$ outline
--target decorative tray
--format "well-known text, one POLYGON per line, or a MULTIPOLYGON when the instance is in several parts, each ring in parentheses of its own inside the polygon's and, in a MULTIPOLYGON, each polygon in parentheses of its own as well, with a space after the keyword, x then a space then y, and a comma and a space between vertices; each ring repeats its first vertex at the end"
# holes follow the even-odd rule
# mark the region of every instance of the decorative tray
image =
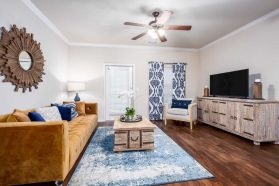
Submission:
POLYGON ((126 117, 125 115, 121 115, 120 117, 120 121, 123 122, 131 123, 135 122, 139 122, 142 121, 142 116, 140 115, 133 116, 135 117, 131 119, 126 117))

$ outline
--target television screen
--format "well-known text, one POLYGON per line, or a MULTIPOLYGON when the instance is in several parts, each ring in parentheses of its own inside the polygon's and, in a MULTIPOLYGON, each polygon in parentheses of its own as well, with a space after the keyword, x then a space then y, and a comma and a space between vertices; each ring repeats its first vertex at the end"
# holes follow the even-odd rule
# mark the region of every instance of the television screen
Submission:
POLYGON ((248 97, 249 93, 249 69, 244 69, 244 70, 222 73, 220 74, 210 75, 210 94, 213 96, 220 96, 237 97, 241 97, 245 98, 248 97))

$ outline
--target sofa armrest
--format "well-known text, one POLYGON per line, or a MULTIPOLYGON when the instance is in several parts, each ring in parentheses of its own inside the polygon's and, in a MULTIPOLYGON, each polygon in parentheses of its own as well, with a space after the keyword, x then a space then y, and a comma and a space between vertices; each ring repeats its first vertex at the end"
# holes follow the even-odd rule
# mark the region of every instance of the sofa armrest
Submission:
POLYGON ((188 108, 190 121, 196 121, 197 119, 197 103, 193 103, 189 105, 188 108))
POLYGON ((85 110, 86 114, 94 114, 98 115, 98 104, 96 103, 85 103, 85 110))
POLYGON ((68 123, 65 121, 58 121, 56 122, 18 122, 0 123, 0 166, 1 164, 0 173, 0 184, 9 185, 29 183, 53 181, 58 180, 63 180, 66 176, 69 170, 69 146, 68 123))

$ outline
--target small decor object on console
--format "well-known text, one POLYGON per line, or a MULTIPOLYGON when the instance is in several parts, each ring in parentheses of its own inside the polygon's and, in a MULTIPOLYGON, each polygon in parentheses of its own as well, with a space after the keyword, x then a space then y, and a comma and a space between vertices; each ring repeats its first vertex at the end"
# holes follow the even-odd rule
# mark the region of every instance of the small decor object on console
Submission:
POLYGON ((39 43, 33 39, 33 34, 27 33, 26 28, 18 29, 14 24, 10 31, 9 31, 2 27, 2 34, 0 42, 0 75, 5 76, 3 82, 11 82, 15 87, 15 91, 18 91, 18 89, 22 88, 24 93, 28 88, 30 92, 33 85, 37 89, 39 83, 43 81, 41 76, 44 75, 44 63, 45 61, 39 43))
POLYGON ((204 95, 202 96, 206 97, 209 97, 209 88, 210 87, 206 86, 204 88, 204 95))
POLYGON ((263 99, 262 96, 262 84, 261 79, 256 79, 254 83, 253 84, 253 98, 256 99, 263 99))

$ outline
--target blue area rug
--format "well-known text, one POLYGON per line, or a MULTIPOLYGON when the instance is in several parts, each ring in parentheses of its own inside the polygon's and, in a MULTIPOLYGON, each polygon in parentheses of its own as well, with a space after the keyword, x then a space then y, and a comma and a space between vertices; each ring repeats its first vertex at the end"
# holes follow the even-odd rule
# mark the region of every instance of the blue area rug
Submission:
POLYGON ((103 185, 119 186, 140 185, 154 185, 163 184, 208 178, 212 178, 214 176, 209 172, 187 153, 163 132, 159 128, 155 129, 155 150, 151 151, 136 151, 117 153, 113 153, 114 137, 114 133, 111 127, 99 127, 96 132, 85 152, 69 183, 70 186, 103 185))

